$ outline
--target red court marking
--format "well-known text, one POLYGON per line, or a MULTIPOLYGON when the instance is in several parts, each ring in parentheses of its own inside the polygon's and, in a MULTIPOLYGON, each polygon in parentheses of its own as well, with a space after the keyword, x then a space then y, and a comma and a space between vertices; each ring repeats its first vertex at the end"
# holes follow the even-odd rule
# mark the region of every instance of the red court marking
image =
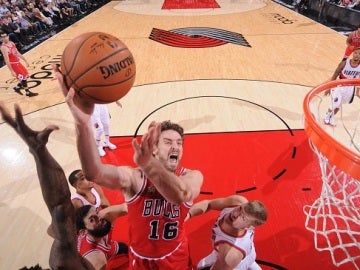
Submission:
POLYGON ((217 39, 204 36, 192 37, 194 36, 188 36, 159 29, 153 28, 149 38, 153 40, 166 45, 175 47, 188 48, 200 48, 213 47, 223 45, 228 43, 222 40, 217 39))
POLYGON ((220 8, 219 4, 214 0, 181 0, 165 0, 163 4, 162 9, 193 9, 212 8, 220 8))
MULTIPOLYGON (((266 224, 256 229, 255 242, 257 254, 257 259, 275 264, 290 270, 316 269, 339 270, 332 264, 329 252, 319 252, 314 249, 313 235, 304 228, 305 216, 302 209, 304 205, 311 204, 319 196, 321 188, 321 176, 317 158, 309 147, 308 140, 303 130, 295 130, 292 137, 288 131, 273 131, 203 134, 187 134, 185 138, 183 162, 184 167, 200 169, 205 176, 202 191, 210 194, 201 194, 197 200, 227 196, 241 190, 257 188, 242 194, 249 199, 259 199, 267 205, 269 212, 269 218, 266 224)), ((211 251, 211 243, 210 238, 211 228, 218 213, 214 211, 202 216, 191 219, 186 225, 189 238, 191 254, 194 265, 211 251)), ((115 151, 106 150, 108 154, 102 159, 105 163, 133 165, 131 137, 111 138, 118 147, 115 151)), ((127 217, 123 217, 116 220, 114 236, 117 240, 127 241, 127 217)), ((111 203, 119 203, 124 201, 120 191, 104 191, 109 198, 111 203)), ((349 263, 341 266, 342 270, 353 269, 349 263)), ((277 269, 261 265, 263 270, 277 269)))

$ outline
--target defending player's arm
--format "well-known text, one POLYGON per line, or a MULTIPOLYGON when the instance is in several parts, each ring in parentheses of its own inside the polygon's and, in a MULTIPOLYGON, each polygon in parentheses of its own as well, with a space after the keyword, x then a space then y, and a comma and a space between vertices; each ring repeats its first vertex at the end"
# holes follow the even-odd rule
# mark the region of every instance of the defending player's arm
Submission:
POLYGON ((234 195, 223 198, 219 198, 211 200, 203 200, 196 203, 192 205, 188 213, 188 215, 187 220, 194 216, 201 215, 211 210, 216 210, 220 211, 224 209, 225 208, 231 207, 242 204, 248 202, 248 201, 245 197, 237 195, 234 195))
POLYGON ((112 223, 114 222, 116 218, 126 215, 127 215, 128 211, 127 204, 125 203, 121 203, 123 204, 116 205, 112 205, 106 208, 101 210, 99 213, 99 217, 100 217, 107 220, 112 223))
POLYGON ((333 74, 331 78, 331 80, 336 80, 339 76, 341 73, 341 72, 345 66, 346 62, 346 60, 342 60, 337 67, 333 74))
POLYGON ((35 161, 43 198, 47 206, 52 218, 52 236, 55 238, 51 249, 49 262, 52 269, 69 269, 70 265, 74 269, 93 269, 88 263, 81 258, 77 252, 76 245, 76 241, 75 216, 73 207, 70 198, 70 191, 68 186, 66 177, 62 168, 49 152, 46 146, 51 132, 59 128, 52 125, 39 132, 31 129, 25 123, 19 106, 15 104, 15 119, 13 119, 5 107, 4 103, 0 101, 0 111, 5 122, 9 124, 18 134, 28 146, 31 154, 34 156, 35 161))

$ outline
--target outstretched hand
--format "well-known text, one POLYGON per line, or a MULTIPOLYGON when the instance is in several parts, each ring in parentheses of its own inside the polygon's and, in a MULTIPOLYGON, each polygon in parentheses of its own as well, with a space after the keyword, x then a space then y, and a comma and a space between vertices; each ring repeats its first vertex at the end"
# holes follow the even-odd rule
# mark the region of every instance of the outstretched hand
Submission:
POLYGON ((59 83, 61 89, 65 98, 65 100, 75 120, 79 123, 87 123, 89 120, 92 113, 94 109, 94 104, 86 101, 78 96, 73 88, 68 89, 65 82, 64 81, 64 77, 59 68, 58 65, 53 64, 52 67, 53 68, 55 77, 59 83))
POLYGON ((17 104, 14 105, 15 109, 15 118, 13 118, 7 109, 2 101, 0 101, 0 112, 4 121, 8 124, 16 131, 29 147, 32 152, 43 147, 47 144, 49 136, 52 131, 60 129, 54 125, 50 125, 41 131, 35 131, 28 127, 25 123, 23 117, 22 112, 20 108, 17 104))
POLYGON ((143 135, 141 140, 141 144, 138 143, 136 138, 133 139, 132 144, 134 151, 134 162, 141 168, 145 168, 148 164, 152 157, 153 156, 154 146, 158 141, 160 136, 161 130, 161 123, 153 121, 149 126, 148 128, 148 132, 143 135))

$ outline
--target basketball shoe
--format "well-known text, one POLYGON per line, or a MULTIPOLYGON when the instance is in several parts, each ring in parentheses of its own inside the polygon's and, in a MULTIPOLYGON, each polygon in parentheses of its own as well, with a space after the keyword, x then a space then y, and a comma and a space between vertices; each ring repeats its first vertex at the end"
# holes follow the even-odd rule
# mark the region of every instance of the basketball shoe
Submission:
POLYGON ((110 150, 114 150, 117 149, 117 146, 115 145, 110 142, 105 142, 104 147, 108 147, 110 150))
POLYGON ((17 86, 13 87, 14 92, 15 92, 20 95, 24 95, 23 94, 21 91, 21 87, 17 86))
POLYGON ((102 157, 106 155, 106 153, 103 148, 102 146, 98 146, 98 152, 100 157, 102 157))
POLYGON ((26 96, 29 97, 37 96, 39 94, 37 93, 32 92, 28 90, 26 92, 26 96))
POLYGON ((334 118, 334 114, 332 113, 327 112, 325 115, 324 122, 327 125, 336 126, 335 120, 334 118))

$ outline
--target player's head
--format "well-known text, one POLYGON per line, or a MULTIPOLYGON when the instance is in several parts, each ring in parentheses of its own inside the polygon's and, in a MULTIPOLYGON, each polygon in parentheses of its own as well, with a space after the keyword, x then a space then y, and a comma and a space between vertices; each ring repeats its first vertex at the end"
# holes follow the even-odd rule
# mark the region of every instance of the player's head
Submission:
POLYGON ((161 132, 168 130, 173 130, 177 132, 178 132, 182 139, 184 139, 184 130, 179 124, 171 122, 172 121, 166 120, 168 121, 163 121, 161 124, 161 132))
POLYGON ((86 205, 81 207, 76 210, 76 227, 78 232, 83 231, 93 236, 94 237, 102 237, 106 235, 110 232, 111 228, 111 223, 108 221, 99 217, 96 208, 90 205, 86 205))
POLYGON ((360 61, 360 47, 358 47, 354 49, 353 52, 352 58, 357 61, 360 61))
POLYGON ((262 202, 255 200, 248 202, 244 203, 237 207, 234 207, 232 211, 229 214, 228 221, 233 228, 236 229, 241 230, 261 225, 265 223, 267 219, 267 210, 262 202))
POLYGON ((78 169, 79 170, 74 170, 69 176, 68 180, 71 185, 78 191, 83 190, 81 191, 85 191, 89 190, 94 187, 94 183, 92 181, 88 181, 85 177, 82 170, 78 169))
POLYGON ((161 132, 158 143, 156 145, 154 152, 155 157, 159 159, 164 165, 167 169, 171 171, 175 171, 179 165, 182 157, 183 151, 184 132, 183 128, 179 125, 170 121, 163 121, 161 124, 161 132))
POLYGON ((6 42, 10 39, 9 38, 8 34, 4 32, 0 32, 0 41, 2 42, 6 42))
POLYGON ((75 170, 69 175, 68 180, 70 184, 74 187, 75 187, 76 183, 78 180, 80 175, 79 175, 82 171, 80 169, 76 169, 78 170, 75 170))

